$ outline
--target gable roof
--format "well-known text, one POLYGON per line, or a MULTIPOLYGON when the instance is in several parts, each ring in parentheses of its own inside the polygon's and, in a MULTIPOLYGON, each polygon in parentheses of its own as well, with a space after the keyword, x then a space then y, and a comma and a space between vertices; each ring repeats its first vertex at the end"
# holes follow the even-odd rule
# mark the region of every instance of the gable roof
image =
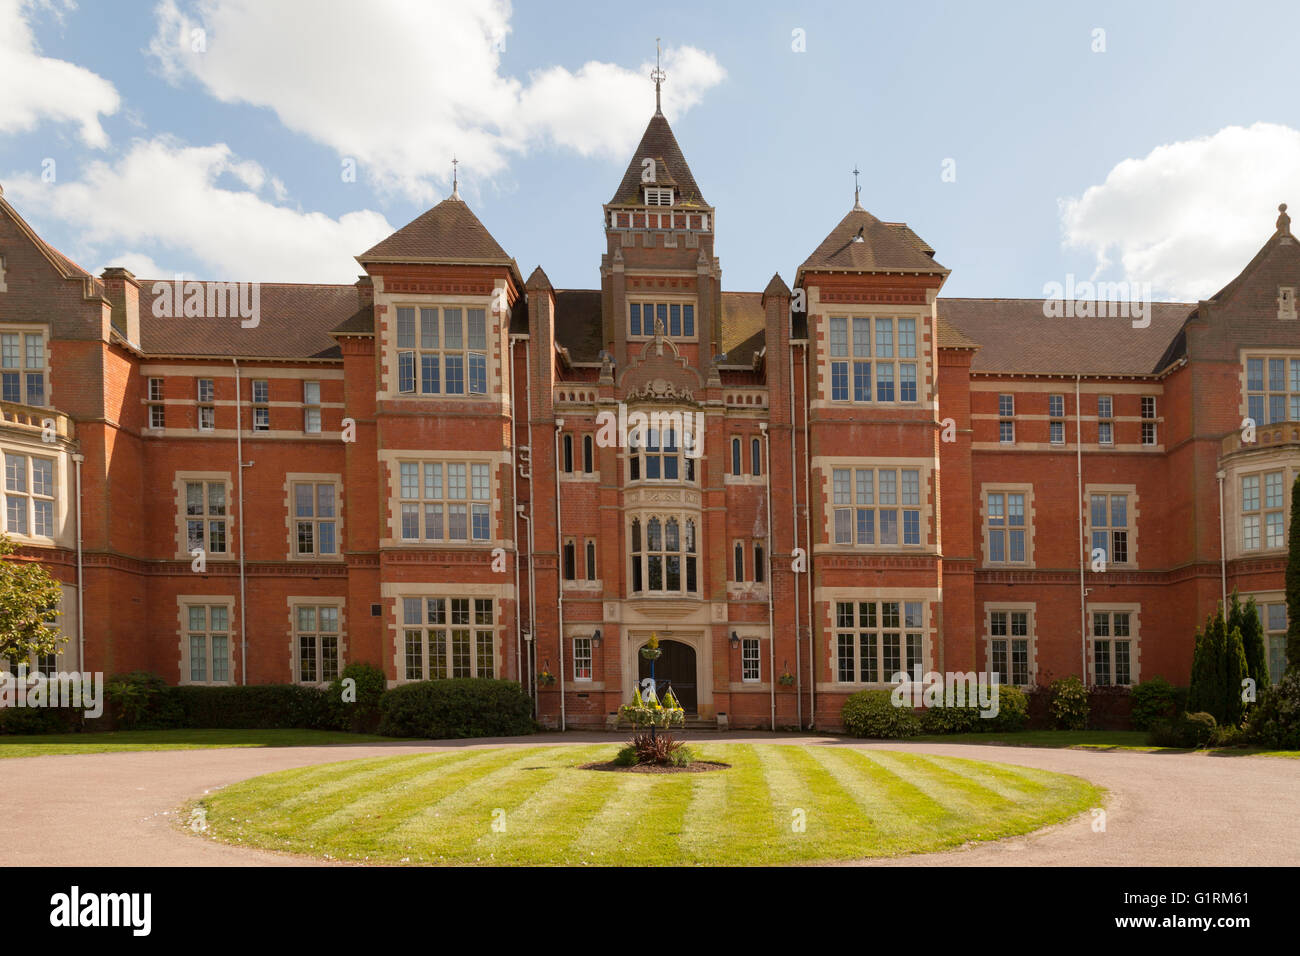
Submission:
MULTIPOLYGON (((972 372, 1032 374, 1151 375, 1167 366, 1166 351, 1195 305, 1188 303, 1151 303, 1150 326, 1134 329, 1132 317, 1090 318, 1046 318, 1043 299, 937 298, 937 310, 940 322, 940 344, 943 348, 945 324, 980 348, 972 363, 972 372)), ((1094 314, 1110 303, 1094 303, 1091 310, 1094 314)))
POLYGON ((708 206, 663 113, 657 111, 652 117, 635 151, 619 186, 608 204, 641 204, 643 200, 641 190, 643 185, 651 185, 642 182, 642 161, 647 158, 655 160, 656 185, 673 185, 676 191, 675 205, 708 206))
POLYGON ((94 279, 89 272, 54 247, 40 236, 35 231, 17 211, 3 198, 3 189, 0 187, 0 206, 17 226, 46 257, 61 275, 65 278, 94 279))
POLYGON ((454 195, 445 199, 357 257, 359 262, 391 261, 449 262, 504 265, 513 267, 513 261, 492 236, 463 200, 454 195))
MULTIPOLYGON (((360 310, 356 285, 324 285, 260 283, 259 320, 256 327, 243 328, 239 318, 173 318, 156 316, 152 308, 157 297, 154 286, 172 286, 172 280, 139 280, 140 348, 145 354, 296 359, 340 359, 342 354, 331 331, 363 321, 360 310)), ((204 282, 205 293, 212 282, 204 282)))
POLYGON ((934 250, 905 224, 881 221, 856 204, 799 268, 795 285, 801 285, 800 278, 805 271, 904 272, 946 275, 950 271, 934 260, 934 250), (862 241, 855 241, 860 234, 862 241))

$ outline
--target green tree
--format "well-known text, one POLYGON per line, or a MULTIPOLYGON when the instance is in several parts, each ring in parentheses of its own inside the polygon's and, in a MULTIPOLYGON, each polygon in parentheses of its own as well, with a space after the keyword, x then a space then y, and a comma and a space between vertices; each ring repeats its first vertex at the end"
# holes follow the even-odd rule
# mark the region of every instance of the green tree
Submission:
POLYGON ((1293 484, 1291 499, 1289 554, 1285 579, 1288 626, 1286 641, 1287 671, 1300 666, 1300 475, 1293 484))
POLYGON ((1244 705, 1241 699, 1242 681, 1249 671, 1240 628, 1236 626, 1229 629, 1221 605, 1212 617, 1208 618, 1203 632, 1197 634, 1187 708, 1189 712, 1203 712, 1212 714, 1220 725, 1239 725, 1243 714, 1244 705))
POLYGON ((1235 589, 1232 596, 1232 605, 1228 621, 1228 629, 1236 628, 1240 630, 1247 666, 1247 675, 1255 680, 1257 693, 1270 685, 1270 681, 1264 635, 1258 609, 1253 595, 1243 605, 1235 589))
POLYGON ((1215 714, 1216 720, 1220 726, 1239 726, 1245 711, 1245 704, 1242 699, 1243 681, 1248 673, 1247 658, 1244 649, 1240 628, 1234 627, 1225 631, 1221 712, 1215 714))
POLYGON ((1213 681, 1209 631, 1208 629, 1196 631, 1190 683, 1186 708, 1191 712, 1205 711, 1208 704, 1213 681))
POLYGON ((61 593, 59 584, 39 562, 11 557, 19 548, 7 535, 0 533, 0 658, 7 658, 14 669, 34 655, 56 654, 67 639, 57 630, 46 625, 59 602, 61 593))

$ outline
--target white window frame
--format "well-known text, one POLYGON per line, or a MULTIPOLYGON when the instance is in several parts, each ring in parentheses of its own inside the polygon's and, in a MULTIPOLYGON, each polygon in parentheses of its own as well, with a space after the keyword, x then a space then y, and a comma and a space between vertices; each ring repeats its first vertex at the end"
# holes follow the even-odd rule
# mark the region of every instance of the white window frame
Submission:
POLYGON ((497 604, 495 598, 478 595, 450 594, 434 596, 404 596, 397 601, 397 608, 402 656, 400 675, 404 681, 444 679, 450 677, 495 677, 499 631, 496 619, 497 604), (484 662, 482 652, 485 637, 490 654, 490 667, 484 662), (418 649, 418 658, 410 653, 413 646, 418 649), (465 657, 459 656, 463 645, 465 657))
POLYGON ((397 462, 397 539, 404 543, 430 542, 446 544, 480 545, 493 542, 493 493, 494 469, 491 462, 417 459, 402 459, 397 462), (451 537, 453 508, 464 508, 466 537, 451 537), (480 534, 475 528, 479 520, 486 528, 480 534), (415 534, 407 534, 411 526, 410 519, 414 520, 415 534), (453 483, 453 475, 460 479, 453 483))
POLYGON ((831 469, 831 486, 832 508, 831 539, 834 546, 870 549, 919 549, 925 547, 926 481, 924 468, 882 467, 865 468, 838 466, 831 469), (883 513, 893 513, 895 541, 884 542, 883 513), (915 516, 916 541, 907 542, 909 514, 915 516), (915 475, 915 500, 910 500, 912 493, 908 486, 908 475, 915 475), (870 512, 870 520, 864 524, 862 518, 864 512, 870 512), (892 475, 891 482, 883 481, 885 475, 892 475), (892 501, 884 501, 886 494, 892 496, 892 501), (892 491, 885 490, 892 481, 892 491))
POLYGON ((695 514, 670 512, 639 512, 628 516, 629 566, 629 592, 638 597, 661 595, 701 596, 700 518, 695 514), (668 588, 670 564, 673 558, 678 559, 679 588, 668 588), (669 548, 668 530, 670 522, 677 522, 677 548, 669 548), (652 549, 651 522, 659 523, 659 546, 652 549), (651 588, 651 572, 658 560, 660 587, 651 588), (693 575, 695 588, 689 587, 693 575))
POLYGON ((343 609, 340 604, 332 603, 301 602, 293 604, 291 609, 293 640, 295 683, 318 685, 330 683, 340 675, 344 666, 343 655, 343 609), (304 639, 311 640, 311 655, 313 671, 310 677, 304 672, 304 639), (329 638, 333 640, 333 667, 327 671, 326 664, 330 657, 326 653, 326 642, 329 638), (311 614, 310 621, 305 623, 304 614, 309 610, 311 614), (332 621, 332 627, 326 627, 326 620, 332 621))
POLYGON ((762 666, 761 656, 761 639, 756 637, 743 637, 741 641, 741 678, 743 683, 761 683, 762 666))
POLYGON ((927 660, 926 601, 892 598, 864 600, 836 600, 831 608, 834 640, 836 682, 843 684, 891 685, 895 674, 904 670, 913 678, 917 669, 924 671, 927 660), (886 653, 889 638, 896 638, 898 655, 896 659, 886 653), (846 680, 846 647, 852 672, 846 680))
POLYGON ((464 304, 420 305, 402 303, 396 306, 394 331, 397 354, 397 391, 399 395, 424 398, 448 398, 459 399, 487 395, 489 391, 489 322, 486 308, 464 304), (448 389, 454 378, 460 387, 454 391, 448 389), (475 323, 481 323, 481 334, 475 323))
POLYGON ((6 533, 14 537, 52 541, 57 536, 59 513, 58 503, 59 475, 59 462, 56 458, 5 449, 3 453, 4 473, 4 500, 3 526, 6 533), (38 490, 38 472, 45 473, 45 468, 38 469, 37 461, 48 463, 48 490, 45 482, 40 482, 42 490, 38 490), (39 514, 48 518, 48 533, 37 531, 39 514), (19 528, 13 519, 18 506, 22 509, 23 527, 19 528))
POLYGON ((49 385, 49 349, 45 330, 39 327, 6 325, 0 327, 0 400, 36 407, 50 407, 49 385), (39 362, 32 362, 32 346, 34 342, 39 352, 39 362), (39 384, 40 396, 34 395, 33 376, 39 384), (13 396, 11 384, 16 387, 17 395, 13 396), (10 336, 14 339, 14 343, 9 343, 10 336), (9 376, 14 377, 12 384, 9 376))
POLYGON ((828 397, 832 403, 915 406, 921 401, 922 357, 919 350, 920 320, 914 316, 898 315, 869 315, 845 313, 829 316, 827 329, 828 397), (905 385, 910 395, 905 398, 905 385), (888 368, 888 376, 880 374, 888 368))

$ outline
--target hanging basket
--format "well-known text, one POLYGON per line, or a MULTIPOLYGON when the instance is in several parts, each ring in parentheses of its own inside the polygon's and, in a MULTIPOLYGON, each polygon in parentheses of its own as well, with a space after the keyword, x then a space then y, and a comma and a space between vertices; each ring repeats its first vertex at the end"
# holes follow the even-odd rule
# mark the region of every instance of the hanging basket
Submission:
POLYGON ((657 660, 662 654, 662 649, 658 648, 652 648, 647 646, 640 649, 640 653, 641 657, 647 660, 657 660))

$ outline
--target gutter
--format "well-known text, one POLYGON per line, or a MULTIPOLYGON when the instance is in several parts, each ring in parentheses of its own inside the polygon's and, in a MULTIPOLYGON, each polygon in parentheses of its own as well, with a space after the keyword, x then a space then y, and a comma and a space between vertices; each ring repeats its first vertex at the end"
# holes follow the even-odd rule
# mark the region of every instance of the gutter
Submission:
POLYGON ((512 541, 514 581, 516 649, 516 677, 522 688, 524 684, 522 654, 522 632, 519 557, 519 529, 520 507, 517 494, 518 445, 517 422, 515 412, 517 394, 515 376, 514 351, 517 339, 510 337, 508 346, 511 390, 511 471, 512 541))
POLYGON ((1080 400, 1081 375, 1075 374, 1076 419, 1076 469, 1080 556, 1079 579, 1081 626, 1081 679, 1085 687, 1087 686, 1087 632, 1085 571, 1088 551, 1086 546, 1083 501, 1081 424, 1082 416, 1080 400))
MULTIPOLYGON (((798 532, 797 483, 794 478, 796 473, 795 430, 795 404, 793 384, 794 372, 793 349, 788 351, 789 365, 789 373, 787 384, 790 400, 790 472, 792 484, 791 504, 792 512, 792 536, 791 559, 797 547, 798 532)), ((800 598, 797 578, 793 581, 794 601, 796 676, 796 698, 798 727, 803 728, 802 709, 802 678, 800 610, 800 598)), ((770 574, 768 580, 769 594, 774 587, 774 582, 770 574)), ((775 564, 774 550, 769 541, 769 549, 772 553, 772 563, 775 564)))
MULTIPOLYGON (((555 488, 557 559, 558 635, 558 679, 560 690, 560 731, 566 730, 566 700, 564 682, 565 635, 564 637, 563 550, 561 512, 561 483, 559 479, 559 469, 557 466, 555 488)), ((558 417, 554 422, 553 448, 557 465, 559 461, 561 432, 565 421, 558 417)))
POLYGON ((808 387, 809 379, 809 342, 805 340, 803 346, 803 374, 805 426, 804 454, 805 474, 805 519, 806 529, 805 540, 808 545, 806 579, 809 634, 810 714, 808 729, 814 729, 816 725, 816 679, 815 654, 816 636, 813 582, 813 544, 811 518, 811 496, 812 492, 810 454, 810 430, 808 422, 810 403, 808 387))
POLYGON ((78 453, 71 455, 75 466, 76 530, 77 617, 78 659, 79 670, 86 671, 84 644, 84 603, 83 554, 82 501, 82 465, 84 461, 84 455, 78 453))

